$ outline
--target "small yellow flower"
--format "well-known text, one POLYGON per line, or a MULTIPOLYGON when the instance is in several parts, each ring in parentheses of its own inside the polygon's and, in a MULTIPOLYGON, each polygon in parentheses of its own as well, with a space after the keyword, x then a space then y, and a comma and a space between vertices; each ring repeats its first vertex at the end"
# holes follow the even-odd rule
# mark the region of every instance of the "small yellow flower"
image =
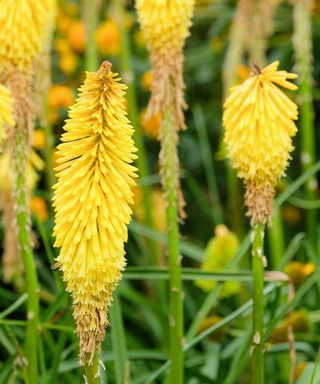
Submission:
POLYGON ((80 340, 80 354, 81 360, 100 346, 108 323, 107 310, 112 298, 112 292, 121 277, 121 273, 125 265, 124 244, 127 240, 127 225, 130 221, 132 212, 129 205, 133 203, 133 194, 131 188, 135 185, 136 169, 132 164, 137 155, 132 137, 133 129, 126 116, 125 103, 125 86, 119 83, 118 75, 111 72, 111 64, 105 61, 97 73, 86 72, 86 81, 80 88, 80 94, 76 102, 69 110, 69 117, 64 128, 66 132, 62 136, 63 143, 59 145, 56 170, 58 180, 54 188, 55 225, 54 232, 56 239, 55 246, 61 248, 57 263, 67 284, 67 289, 72 295, 74 306, 74 315, 80 340))
POLYGON ((241 85, 231 88, 231 92, 224 105, 223 123, 225 130, 224 141, 227 147, 227 151, 233 166, 237 171, 238 176, 244 180, 247 189, 245 198, 249 216, 251 216, 253 223, 266 222, 270 218, 275 187, 286 170, 290 157, 290 153, 293 149, 291 137, 295 135, 297 130, 294 122, 298 117, 297 105, 289 99, 279 88, 279 86, 292 90, 296 90, 297 86, 287 81, 287 79, 295 79, 297 75, 283 71, 278 71, 279 62, 276 61, 261 70, 256 67, 250 77, 241 85))
POLYGON ((67 32, 73 21, 72 20, 72 19, 65 15, 65 13, 60 9, 59 8, 56 19, 57 30, 63 33, 67 33, 67 32))
POLYGON ((32 196, 30 200, 30 206, 31 212, 37 215, 42 222, 47 221, 49 216, 48 214, 48 210, 47 205, 45 201, 42 197, 36 196, 32 196))
MULTIPOLYGON (((228 230, 224 225, 218 225, 215 230, 215 236, 211 239, 206 247, 201 268, 202 271, 213 272, 224 272, 235 255, 239 247, 239 241, 236 235, 228 230)), ((233 281, 228 281, 223 284, 221 291, 220 297, 227 297, 237 293, 240 291, 240 283, 233 281)), ((215 287, 217 283, 211 280, 203 280, 199 279, 194 283, 205 292, 209 292, 215 287)))
POLYGON ((309 319, 308 314, 305 310, 300 310, 292 313, 290 317, 285 319, 278 327, 274 329, 270 337, 270 343, 280 343, 284 342, 288 340, 288 328, 290 324, 292 327, 294 332, 307 332, 310 328, 310 323, 309 319))
POLYGON ((303 273, 305 277, 306 277, 314 273, 316 268, 315 269, 315 264, 312 262, 306 262, 308 263, 304 264, 303 269, 303 273))
POLYGON ((109 18, 98 27, 95 38, 100 52, 104 55, 117 55, 120 50, 120 36, 118 27, 115 21, 111 18, 109 18))
POLYGON ((56 109, 62 107, 68 107, 73 104, 74 100, 73 92, 71 88, 65 85, 59 84, 55 84, 49 89, 48 96, 48 103, 50 108, 52 108, 56 109))
POLYGON ((70 46, 74 51, 78 53, 82 53, 85 49, 86 44, 85 35, 85 30, 84 25, 83 23, 79 21, 74 21, 70 26, 68 30, 68 38, 70 45, 70 46))
POLYGON ((33 142, 32 144, 35 149, 39 150, 44 148, 46 144, 46 140, 45 133, 43 130, 38 129, 33 132, 33 142))
POLYGON ((71 48, 68 40, 64 37, 59 37, 54 41, 54 45, 55 49, 60 55, 71 52, 71 48))
POLYGON ((285 266, 284 271, 290 278, 291 281, 296 285, 300 285, 303 281, 305 279, 305 275, 303 271, 304 265, 304 264, 298 261, 291 261, 285 266))
POLYGON ((158 139, 160 130, 161 117, 160 112, 156 115, 149 118, 146 118, 146 111, 144 110, 143 109, 140 115, 140 120, 143 130, 144 134, 147 136, 151 139, 158 139))
POLYGON ((141 80, 141 84, 144 89, 150 91, 152 86, 153 77, 152 72, 151 70, 145 72, 144 73, 141 80))
POLYGON ((69 75, 73 73, 76 69, 78 65, 78 58, 76 54, 71 51, 65 53, 60 57, 59 62, 59 66, 62 71, 67 75, 69 75))

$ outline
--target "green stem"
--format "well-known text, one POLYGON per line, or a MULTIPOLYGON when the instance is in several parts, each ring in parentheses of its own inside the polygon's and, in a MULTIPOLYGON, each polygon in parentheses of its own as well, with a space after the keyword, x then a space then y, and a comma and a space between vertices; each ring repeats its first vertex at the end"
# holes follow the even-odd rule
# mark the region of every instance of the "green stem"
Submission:
POLYGON ((268 236, 270 252, 270 269, 277 269, 279 266, 283 257, 284 253, 285 244, 284 243, 285 235, 284 237, 283 224, 280 209, 274 208, 274 213, 272 219, 272 226, 268 230, 268 236))
MULTIPOLYGON (((134 73, 132 70, 130 43, 128 33, 124 23, 125 19, 123 0, 113 0, 114 7, 117 24, 119 27, 121 39, 121 49, 120 54, 122 75, 125 83, 128 87, 127 93, 129 117, 134 128, 134 138, 136 146, 138 150, 138 156, 136 163, 139 173, 140 179, 148 176, 149 172, 144 140, 139 120, 137 98, 134 77, 134 73)), ((145 184, 140 186, 142 194, 142 199, 144 212, 145 222, 149 228, 155 228, 152 207, 152 197, 150 185, 145 184)), ((160 265, 160 260, 161 250, 157 242, 149 239, 149 245, 151 252, 151 260, 153 265, 160 265)))
POLYGON ((177 187, 179 184, 179 162, 177 150, 178 136, 175 118, 173 89, 171 84, 169 84, 169 101, 161 123, 160 131, 161 147, 160 160, 162 183, 166 199, 167 206, 166 208, 168 239, 169 273, 170 271, 169 282, 170 292, 169 311, 170 358, 172 363, 170 375, 170 383, 179 384, 183 384, 183 301, 181 264, 178 216, 177 187))
POLYGON ((243 237, 244 231, 243 219, 240 211, 238 207, 243 205, 242 197, 242 193, 240 191, 241 186, 239 180, 236 175, 236 173, 229 162, 227 164, 227 178, 228 200, 227 205, 229 213, 229 218, 231 227, 238 235, 241 239, 243 237))
POLYGON ((264 273, 263 252, 264 224, 257 224, 252 229, 252 259, 253 281, 253 329, 252 352, 252 378, 251 380, 252 384, 264 384, 264 346, 263 342, 264 338, 264 327, 263 323, 264 311, 264 305, 263 301, 264 297, 263 291, 264 285, 264 273))
MULTIPOLYGON (((312 59, 312 27, 311 18, 310 1, 306 0, 296 0, 294 7, 294 30, 293 41, 295 50, 296 62, 299 76, 300 118, 301 150, 301 158, 302 168, 304 172, 310 168, 314 164, 316 157, 314 122, 314 112, 312 96, 312 59)), ((317 210, 308 210, 306 213, 306 232, 313 245, 316 245, 317 235, 316 225, 317 217, 317 210)), ((315 177, 312 177, 305 186, 305 200, 316 200, 317 196, 317 182, 315 177)))
POLYGON ((86 43, 85 58, 85 66, 87 71, 97 71, 99 65, 98 63, 99 59, 97 46, 95 38, 95 34, 98 24, 99 20, 100 0, 83 0, 83 18, 85 26, 86 34, 86 43))
POLYGON ((99 370, 99 358, 97 350, 92 358, 90 357, 92 356, 86 356, 84 363, 84 369, 85 383, 88 384, 98 384, 100 383, 99 370))
POLYGON ((29 378, 31 383, 38 383, 38 374, 37 343, 38 335, 37 333, 39 310, 38 282, 35 261, 33 255, 30 236, 30 218, 26 188, 26 182, 25 173, 27 162, 26 135, 18 131, 14 134, 14 145, 13 154, 15 181, 16 214, 17 222, 18 239, 19 247, 25 270, 26 277, 28 298, 27 305, 26 353, 28 363, 28 370, 29 378))

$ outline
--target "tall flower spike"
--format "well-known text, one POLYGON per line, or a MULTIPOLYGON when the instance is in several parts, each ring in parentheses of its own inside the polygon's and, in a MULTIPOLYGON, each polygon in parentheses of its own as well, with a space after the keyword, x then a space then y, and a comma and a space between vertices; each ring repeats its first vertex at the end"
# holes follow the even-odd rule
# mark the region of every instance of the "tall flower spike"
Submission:
POLYGON ((141 26, 150 51, 153 75, 152 86, 152 94, 147 110, 146 119, 156 116, 159 113, 163 114, 169 99, 167 81, 171 80, 174 86, 175 113, 178 128, 185 128, 184 117, 183 111, 187 106, 184 99, 183 62, 183 48, 185 40, 189 34, 189 30, 194 7, 194 0, 137 0, 136 5, 141 26))
POLYGON ((0 0, 0 65, 1 66, 10 64, 22 69, 30 68, 34 59, 40 50, 43 43, 43 38, 49 16, 55 2, 55 0, 44 0, 40 1, 36 0, 0 0))
POLYGON ((70 108, 69 117, 64 128, 66 132, 62 136, 63 143, 58 146, 58 165, 56 169, 58 181, 54 188, 55 225, 54 232, 56 239, 55 246, 61 248, 56 265, 61 269, 68 290, 72 295, 74 307, 74 316, 80 341, 80 358, 82 359, 88 354, 92 356, 95 350, 100 347, 108 321, 106 312, 112 298, 112 292, 121 277, 121 273, 125 265, 124 250, 124 243, 127 239, 127 226, 131 217, 131 210, 129 205, 133 203, 133 195, 132 188, 135 184, 136 168, 131 164, 136 157, 136 149, 132 138, 133 129, 126 116, 125 103, 125 92, 126 86, 119 83, 118 74, 112 72, 110 63, 104 62, 97 73, 87 71, 85 83, 80 88, 80 94, 75 104, 70 108))
POLYGON ((225 141, 230 159, 233 166, 237 171, 240 178, 244 179, 246 188, 245 203, 248 209, 248 214, 252 219, 253 224, 269 222, 271 215, 273 198, 276 185, 286 169, 290 158, 290 153, 293 149, 291 138, 297 130, 293 120, 297 120, 298 114, 297 106, 277 87, 280 86, 290 90, 296 90, 297 86, 286 80, 295 79, 298 75, 277 70, 280 62, 276 61, 261 70, 256 67, 251 75, 243 84, 230 89, 231 93, 224 105, 223 123, 225 130, 225 141))

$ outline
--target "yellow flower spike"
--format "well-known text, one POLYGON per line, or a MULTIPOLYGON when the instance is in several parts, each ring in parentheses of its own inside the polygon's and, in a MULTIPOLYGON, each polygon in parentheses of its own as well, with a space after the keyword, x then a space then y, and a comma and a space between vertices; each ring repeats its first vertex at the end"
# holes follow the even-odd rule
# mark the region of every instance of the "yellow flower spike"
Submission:
POLYGON ((277 183, 286 170, 290 157, 290 153, 293 149, 291 137, 295 135, 297 130, 294 122, 298 117, 298 110, 296 105, 277 87, 280 86, 290 90, 296 90, 297 86, 288 81, 297 77, 297 75, 283 71, 278 71, 279 62, 275 61, 262 70, 256 67, 249 78, 240 85, 232 88, 224 106, 223 124, 225 129, 225 142, 232 165, 237 171, 238 177, 244 179, 246 190, 245 200, 248 210, 248 214, 252 219, 253 224, 266 223, 270 218, 272 207, 272 201, 277 183))
MULTIPOLYGON (((215 235, 209 242, 205 250, 203 261, 201 268, 202 271, 211 272, 224 272, 235 255, 239 247, 239 241, 237 237, 234 233, 229 231, 227 227, 223 225, 218 225, 215 229, 215 235)), ((220 294, 221 298, 230 296, 239 292, 240 290, 240 286, 239 282, 229 281, 223 284, 220 294)), ((203 280, 199 279, 194 283, 205 292, 210 292, 216 285, 216 281, 203 280)))
POLYGON ((158 113, 163 113, 168 99, 168 91, 167 82, 170 78, 174 85, 175 101, 175 111, 178 128, 185 128, 183 111, 187 106, 184 99, 183 62, 183 48, 185 40, 188 36, 195 3, 194 0, 137 0, 136 5, 141 26, 147 44, 150 51, 153 74, 152 92, 146 118, 150 118, 158 113))
POLYGON ((80 357, 82 361, 87 354, 92 355, 102 342, 108 322, 106 312, 112 298, 112 292, 121 277, 121 273, 125 265, 124 250, 124 243, 127 239, 127 225, 130 221, 132 212, 130 206, 133 202, 132 188, 135 184, 136 169, 132 164, 136 150, 132 137, 133 129, 126 116, 125 103, 125 94, 126 86, 119 83, 118 74, 112 72, 110 63, 104 62, 97 73, 86 72, 86 81, 80 88, 80 93, 76 103, 69 109, 69 118, 66 122, 62 142, 58 147, 57 165, 56 169, 58 181, 54 188, 55 225, 54 232, 56 239, 55 246, 61 248, 56 265, 61 269, 68 291, 72 294, 74 306, 74 316, 80 341, 80 357))
POLYGON ((53 8, 55 0, 44 0, 40 1, 36 0, 0 0, 0 64, 0 68, 9 64, 23 69, 30 68, 34 59, 40 50, 43 43, 43 37, 45 33, 47 23, 53 8))
POLYGON ((13 117, 13 101, 10 92, 7 88, 0 84, 0 152, 3 141, 6 139, 7 134, 6 131, 6 126, 11 126, 11 128, 14 124, 13 117))

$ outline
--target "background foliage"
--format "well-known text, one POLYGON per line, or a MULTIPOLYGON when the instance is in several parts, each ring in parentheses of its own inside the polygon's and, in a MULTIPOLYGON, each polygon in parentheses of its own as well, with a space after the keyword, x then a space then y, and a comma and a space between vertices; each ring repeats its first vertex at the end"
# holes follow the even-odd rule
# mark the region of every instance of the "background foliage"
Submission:
MULTIPOLYGON (((223 93, 222 74, 226 52, 230 43, 230 27, 235 16, 236 2, 225 0, 208 1, 198 0, 193 25, 185 50, 185 68, 186 96, 189 106, 186 116, 188 130, 181 135, 179 150, 182 169, 182 183, 187 205, 188 218, 181 227, 182 242, 185 318, 185 383, 248 383, 250 343, 251 282, 248 225, 243 207, 241 186, 228 178, 229 171, 222 142, 221 118, 223 93), (205 250, 214 233, 215 226, 222 223, 238 237, 237 253, 229 236, 223 237, 219 246, 205 250), (235 294, 230 295, 221 283, 232 280, 238 282, 235 294), (205 289, 194 282, 202 279, 220 282, 205 289), (207 273, 200 269, 205 255, 211 262, 207 273)), ((130 237, 126 248, 128 268, 118 288, 111 312, 111 326, 107 332, 101 357, 106 369, 102 374, 102 383, 137 383, 165 382, 168 354, 168 320, 165 219, 163 199, 160 192, 158 169, 159 144, 156 140, 159 120, 144 122, 142 116, 150 94, 151 76, 147 50, 137 22, 134 6, 129 2, 123 19, 126 30, 121 30, 115 1, 102 2, 99 25, 95 34, 100 60, 109 59, 115 70, 121 73, 125 83, 132 79, 137 98, 138 112, 137 120, 142 128, 150 173, 138 182, 151 186, 155 228, 149 228, 144 221, 142 194, 136 190, 135 219, 129 228, 130 237), (131 50, 124 57, 120 36, 127 33, 131 50), (153 264, 152 243, 162 254, 159 266, 153 264), (130 54, 132 72, 122 73, 130 54)), ((80 1, 60 1, 51 55, 51 71, 52 81, 47 100, 48 124, 39 121, 34 138, 34 147, 47 166, 39 173, 39 181, 31 199, 35 253, 41 288, 39 292, 41 303, 39 338, 38 343, 42 383, 81 383, 82 376, 78 361, 78 343, 74 330, 70 299, 59 274, 52 269, 57 252, 52 241, 53 214, 50 204, 54 162, 53 145, 58 144, 68 107, 74 101, 86 69, 86 46, 80 1)), ((290 323, 295 332, 296 366, 295 372, 296 383, 320 383, 318 363, 320 313, 319 309, 320 289, 318 274, 319 258, 319 217, 316 223, 317 239, 312 240, 306 231, 305 220, 306 212, 311 209, 318 213, 319 204, 317 188, 316 198, 310 202, 305 199, 303 184, 320 169, 320 162, 316 163, 303 173, 300 160, 301 134, 294 139, 296 148, 287 177, 281 184, 275 207, 279 209, 274 231, 268 233, 265 253, 268 259, 268 269, 282 271, 289 275, 295 287, 295 294, 290 307, 287 298, 288 284, 274 281, 266 284, 266 312, 265 321, 267 334, 266 375, 276 384, 287 383, 290 369, 290 346, 287 335, 290 323), (293 312, 288 318, 289 306, 293 312)), ((18 272, 10 282, 2 282, 0 288, 0 383, 22 383, 25 364, 22 349, 24 337, 26 293, 24 275, 18 272)), ((295 60, 292 42, 293 28, 292 5, 281 1, 273 16, 273 32, 268 40, 267 61, 280 60, 282 69, 294 70, 295 60)), ((314 127, 317 149, 320 145, 318 132, 320 94, 317 80, 320 74, 319 50, 320 26, 320 1, 315 1, 312 10, 314 56, 312 98, 315 112, 314 127)), ((250 60, 245 57, 236 70, 237 83, 243 81, 250 73, 250 60)), ((4 271, 2 266, 0 272, 3 278, 4 271)))

